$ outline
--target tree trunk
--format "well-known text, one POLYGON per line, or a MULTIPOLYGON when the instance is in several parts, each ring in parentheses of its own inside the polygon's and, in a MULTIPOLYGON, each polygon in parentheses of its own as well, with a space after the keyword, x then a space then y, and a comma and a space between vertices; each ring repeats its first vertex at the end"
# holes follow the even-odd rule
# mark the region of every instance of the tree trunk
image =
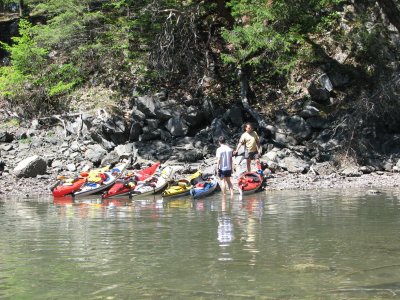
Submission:
POLYGON ((19 16, 22 17, 24 16, 24 5, 23 0, 19 0, 18 5, 19 3, 19 16))
POLYGON ((400 10, 399 8, 394 1, 390 0, 377 0, 378 3, 381 8, 387 17, 390 23, 396 27, 399 32, 400 32, 400 10))
POLYGON ((268 130, 267 124, 265 120, 262 115, 251 107, 248 99, 248 95, 250 91, 250 86, 248 80, 248 76, 247 71, 245 67, 243 68, 239 69, 238 74, 240 82, 240 95, 242 104, 244 108, 257 122, 259 127, 260 127, 264 130, 268 130))

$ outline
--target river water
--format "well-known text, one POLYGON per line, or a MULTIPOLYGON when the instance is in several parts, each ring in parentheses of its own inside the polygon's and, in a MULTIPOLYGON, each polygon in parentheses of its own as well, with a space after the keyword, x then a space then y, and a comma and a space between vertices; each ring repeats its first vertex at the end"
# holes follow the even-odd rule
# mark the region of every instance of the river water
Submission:
POLYGON ((134 201, 127 199, 104 203, 94 197, 73 202, 70 197, 55 201, 51 199, 0 199, 0 299, 307 299, 400 299, 400 190, 384 190, 382 194, 368 195, 365 190, 327 191, 277 191, 224 199, 220 193, 203 200, 192 201, 189 197, 163 202, 159 195, 134 201))

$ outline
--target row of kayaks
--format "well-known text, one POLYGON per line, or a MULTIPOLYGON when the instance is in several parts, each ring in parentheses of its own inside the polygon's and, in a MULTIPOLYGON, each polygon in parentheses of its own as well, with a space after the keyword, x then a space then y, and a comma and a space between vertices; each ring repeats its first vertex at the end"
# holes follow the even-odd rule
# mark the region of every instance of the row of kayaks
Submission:
MULTIPOLYGON (((176 178, 174 168, 170 166, 162 167, 159 161, 141 170, 128 170, 129 161, 124 161, 112 167, 108 166, 102 168, 94 169, 88 172, 81 172, 76 178, 69 178, 61 177, 52 191, 54 197, 61 197, 69 195, 76 197, 81 197, 101 193, 103 199, 125 196, 134 197, 145 196, 162 192, 162 198, 172 198, 190 195, 194 198, 206 197, 218 189, 219 185, 217 177, 211 174, 203 174, 199 171, 182 178, 176 178)), ((237 187, 240 193, 246 194, 256 192, 262 189, 265 183, 265 179, 258 172, 245 172, 240 175, 237 182, 237 187)))

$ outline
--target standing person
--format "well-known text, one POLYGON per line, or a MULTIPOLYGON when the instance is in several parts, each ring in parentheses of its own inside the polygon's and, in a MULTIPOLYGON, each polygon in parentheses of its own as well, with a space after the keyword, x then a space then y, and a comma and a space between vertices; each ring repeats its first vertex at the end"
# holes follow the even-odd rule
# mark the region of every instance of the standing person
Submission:
POLYGON ((245 132, 242 134, 238 144, 235 151, 234 150, 233 155, 236 155, 241 146, 245 146, 245 157, 247 164, 247 172, 251 172, 251 160, 258 160, 260 156, 261 153, 260 142, 258 134, 255 132, 251 123, 245 123, 244 128, 245 132))
POLYGON ((232 154, 233 152, 231 148, 227 145, 224 137, 220 136, 218 140, 220 147, 217 149, 216 154, 217 159, 216 168, 218 171, 218 175, 221 180, 221 189, 224 195, 225 194, 226 186, 227 185, 232 198, 233 196, 233 186, 231 182, 232 168, 232 154))

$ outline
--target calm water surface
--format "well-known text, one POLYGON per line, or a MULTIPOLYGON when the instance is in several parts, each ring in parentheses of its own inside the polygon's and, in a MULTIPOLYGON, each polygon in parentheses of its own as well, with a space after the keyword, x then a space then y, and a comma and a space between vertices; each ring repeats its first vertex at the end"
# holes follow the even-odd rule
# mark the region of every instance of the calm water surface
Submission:
POLYGON ((389 299, 400 298, 400 189, 384 191, 377 195, 367 195, 365 191, 292 191, 260 193, 250 196, 223 199, 220 193, 204 200, 179 199, 163 202, 159 196, 132 202, 127 199, 101 204, 95 197, 75 202, 68 198, 57 201, 46 199, 0 199, 0 299, 389 299))

